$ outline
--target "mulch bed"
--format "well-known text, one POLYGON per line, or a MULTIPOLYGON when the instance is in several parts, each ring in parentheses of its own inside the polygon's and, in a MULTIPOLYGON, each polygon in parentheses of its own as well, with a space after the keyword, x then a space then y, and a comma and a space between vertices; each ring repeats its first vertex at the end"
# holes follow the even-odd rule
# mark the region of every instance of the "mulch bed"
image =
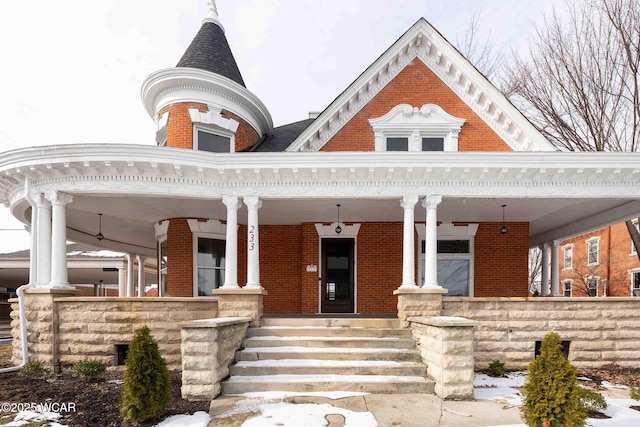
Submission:
MULTIPOLYGON (((48 379, 37 379, 25 377, 14 373, 0 374, 0 402, 32 402, 39 403, 43 402, 74 403, 76 412, 61 413, 62 417, 58 422, 73 427, 97 426, 112 427, 152 426, 157 424, 160 420, 149 421, 141 424, 136 424, 125 421, 119 416, 118 403, 122 385, 109 380, 121 380, 124 375, 124 371, 110 371, 95 379, 80 378, 67 374, 54 376, 48 379)), ((172 370, 171 374, 173 397, 173 403, 166 415, 190 414, 200 411, 209 412, 209 401, 191 402, 183 400, 180 395, 181 381, 181 372, 172 370)), ((0 413, 0 417, 8 415, 0 413)))

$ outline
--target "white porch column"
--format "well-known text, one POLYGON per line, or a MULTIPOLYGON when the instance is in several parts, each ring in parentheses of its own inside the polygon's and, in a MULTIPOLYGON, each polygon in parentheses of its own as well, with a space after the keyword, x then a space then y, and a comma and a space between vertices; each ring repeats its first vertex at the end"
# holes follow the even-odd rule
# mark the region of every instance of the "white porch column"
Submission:
POLYGON ((559 279, 559 261, 558 257, 559 251, 559 245, 560 241, 554 240, 551 246, 551 296, 561 296, 560 292, 559 279))
POLYGON ((540 245, 540 249, 542 254, 541 261, 542 266, 540 296, 550 296, 550 277, 549 250, 549 246, 546 242, 540 245))
POLYGON ((145 297, 145 271, 144 264, 146 257, 140 255, 136 255, 138 266, 138 297, 145 297))
POLYGON ((259 254, 259 231, 258 210, 262 205, 262 201, 256 196, 245 196, 243 200, 248 209, 247 236, 247 279, 246 288, 262 288, 260 283, 259 254))
POLYGON ((33 196, 37 206, 37 230, 35 231, 37 235, 37 275, 36 282, 38 287, 48 286, 51 280, 51 246, 52 242, 51 237, 51 204, 40 193, 33 196))
POLYGON ((126 297, 130 297, 134 296, 134 263, 133 254, 126 254, 127 264, 127 278, 126 297))
POLYGON ((122 297, 126 296, 127 282, 127 269, 123 267, 118 267, 118 297, 122 297))
MULTIPOLYGON (((37 284, 38 270, 38 223, 39 209, 37 204, 33 202, 32 206, 30 232, 30 243, 31 245, 30 250, 29 273, 29 284, 37 284)), ((30 202, 38 199, 32 194, 30 202)))
POLYGON ((225 264, 225 283, 221 288, 229 289, 230 288, 239 288, 237 281, 237 268, 238 236, 237 229, 238 225, 237 218, 237 214, 241 203, 237 196, 223 196, 223 202, 227 208, 226 239, 225 264))
POLYGON ((68 280, 67 261, 66 232, 66 211, 65 206, 72 201, 72 196, 58 191, 46 192, 46 198, 50 201, 52 206, 51 241, 51 281, 50 283, 52 287, 67 287, 69 284, 68 280))
POLYGON ((438 285, 437 274, 437 207, 442 200, 442 195, 427 195, 422 204, 426 209, 425 242, 425 282, 422 287, 429 288, 442 288, 438 285))
POLYGON ((403 271, 401 288, 417 288, 415 280, 415 244, 414 239, 415 219, 415 206, 418 201, 418 195, 405 195, 401 201, 401 205, 404 210, 403 241, 403 271))

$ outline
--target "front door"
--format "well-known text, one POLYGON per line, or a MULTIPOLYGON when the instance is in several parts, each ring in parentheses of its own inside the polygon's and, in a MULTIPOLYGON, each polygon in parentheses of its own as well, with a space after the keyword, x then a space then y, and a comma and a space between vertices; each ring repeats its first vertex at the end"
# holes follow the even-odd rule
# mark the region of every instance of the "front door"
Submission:
POLYGON ((354 239, 345 238, 343 239, 322 239, 322 263, 321 292, 321 313, 354 313, 354 239))

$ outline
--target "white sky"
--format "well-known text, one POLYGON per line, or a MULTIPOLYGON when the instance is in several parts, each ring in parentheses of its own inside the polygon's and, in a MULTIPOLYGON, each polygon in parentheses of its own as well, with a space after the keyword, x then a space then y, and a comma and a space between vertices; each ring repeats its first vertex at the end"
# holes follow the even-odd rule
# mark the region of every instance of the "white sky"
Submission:
MULTIPOLYGON (((145 77, 154 71, 175 65, 199 29, 207 10, 206 0, 58 0, 0 1, 0 4, 0 133, 0 152, 37 145, 80 143, 127 143, 154 144, 154 124, 140 102, 140 88, 145 77)), ((276 126, 305 119, 310 111, 321 111, 412 25, 422 16, 453 43, 462 36, 474 13, 482 11, 481 40, 488 36, 493 44, 507 51, 525 43, 531 31, 531 23, 550 7, 549 2, 536 0, 217 0, 218 11, 229 42, 246 84, 269 108, 276 126)), ((22 231, 0 231, 0 253, 24 248, 29 244, 22 231)), ((21 227, 4 208, 0 207, 0 230, 21 227)))

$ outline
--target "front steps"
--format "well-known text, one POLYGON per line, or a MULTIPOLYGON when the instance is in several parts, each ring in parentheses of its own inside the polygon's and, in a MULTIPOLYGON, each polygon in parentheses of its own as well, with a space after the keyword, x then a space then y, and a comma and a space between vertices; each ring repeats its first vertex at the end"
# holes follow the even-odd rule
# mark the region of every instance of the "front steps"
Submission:
POLYGON ((434 383, 426 378, 426 366, 422 363, 410 330, 400 328, 398 319, 342 318, 264 318, 260 328, 249 328, 243 344, 244 349, 236 353, 236 363, 230 367, 230 377, 222 383, 222 393, 228 395, 252 392, 279 391, 299 392, 350 391, 373 393, 433 393, 434 383))

